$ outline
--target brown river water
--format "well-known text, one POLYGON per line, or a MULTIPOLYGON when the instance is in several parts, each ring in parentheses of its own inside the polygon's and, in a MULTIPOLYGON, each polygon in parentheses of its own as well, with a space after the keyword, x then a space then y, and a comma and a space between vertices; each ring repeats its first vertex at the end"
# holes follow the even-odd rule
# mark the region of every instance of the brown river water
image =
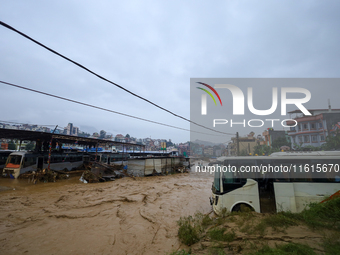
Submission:
POLYGON ((145 254, 165 254, 177 250, 182 247, 177 236, 178 227, 176 222, 182 216, 192 215, 197 211, 207 213, 211 211, 209 199, 213 177, 208 174, 191 172, 189 173, 161 176, 130 178, 124 178, 111 182, 88 184, 81 183, 77 177, 52 183, 40 183, 35 185, 25 180, 0 179, 0 254, 145 254))

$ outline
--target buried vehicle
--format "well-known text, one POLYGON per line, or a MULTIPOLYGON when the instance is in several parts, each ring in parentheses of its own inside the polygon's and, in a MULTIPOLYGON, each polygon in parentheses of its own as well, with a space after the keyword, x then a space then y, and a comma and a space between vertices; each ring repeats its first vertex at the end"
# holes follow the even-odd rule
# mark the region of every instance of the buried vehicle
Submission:
POLYGON ((312 152, 282 152, 274 153, 269 156, 250 156, 228 157, 220 157, 217 164, 215 166, 214 179, 212 187, 212 195, 210 202, 216 214, 220 214, 223 210, 232 211, 238 211, 245 208, 259 212, 277 212, 282 211, 301 212, 306 206, 312 202, 320 202, 340 190, 340 151, 316 151, 312 152))
MULTIPOLYGON (((44 169, 48 167, 48 161, 49 157, 48 152, 44 154, 40 153, 21 151, 12 152, 8 157, 5 165, 3 171, 2 175, 5 177, 18 178, 20 174, 30 171, 35 171, 44 169)), ((50 158, 50 167, 56 170, 63 170, 65 169, 70 170, 79 167, 83 162, 83 153, 71 152, 64 152, 60 153, 52 154, 50 158)))

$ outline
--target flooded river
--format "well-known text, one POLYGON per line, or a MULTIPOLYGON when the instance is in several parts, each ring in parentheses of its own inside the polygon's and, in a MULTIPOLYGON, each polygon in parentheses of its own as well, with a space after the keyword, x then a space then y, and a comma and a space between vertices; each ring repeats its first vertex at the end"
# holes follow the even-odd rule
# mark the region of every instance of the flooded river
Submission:
POLYGON ((89 184, 80 183, 78 177, 53 183, 40 183, 35 185, 24 180, 0 179, 0 254, 163 254, 177 250, 181 245, 177 237, 178 228, 176 222, 181 216, 193 215, 197 210, 206 213, 210 211, 209 197, 211 193, 212 176, 190 172, 191 173, 160 176, 118 179, 112 182, 89 184))

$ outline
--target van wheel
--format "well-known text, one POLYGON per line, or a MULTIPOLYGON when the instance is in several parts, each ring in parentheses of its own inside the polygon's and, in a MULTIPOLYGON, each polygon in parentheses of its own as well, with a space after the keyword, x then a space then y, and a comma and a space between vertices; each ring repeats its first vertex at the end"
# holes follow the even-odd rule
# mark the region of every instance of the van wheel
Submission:
POLYGON ((253 210, 255 209, 250 206, 246 204, 237 204, 237 205, 233 207, 232 212, 248 212, 255 211, 253 210))

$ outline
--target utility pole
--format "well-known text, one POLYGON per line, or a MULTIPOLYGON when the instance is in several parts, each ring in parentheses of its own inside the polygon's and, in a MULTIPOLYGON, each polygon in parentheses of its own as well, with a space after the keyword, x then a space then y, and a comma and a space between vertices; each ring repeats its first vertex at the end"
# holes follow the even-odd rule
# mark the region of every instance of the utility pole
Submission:
POLYGON ((239 134, 240 133, 236 132, 236 138, 237 152, 237 156, 239 156, 239 134))
POLYGON ((52 147, 53 135, 55 132, 58 126, 57 124, 56 126, 52 133, 49 145, 49 149, 48 160, 48 171, 50 170, 51 156, 52 147))

